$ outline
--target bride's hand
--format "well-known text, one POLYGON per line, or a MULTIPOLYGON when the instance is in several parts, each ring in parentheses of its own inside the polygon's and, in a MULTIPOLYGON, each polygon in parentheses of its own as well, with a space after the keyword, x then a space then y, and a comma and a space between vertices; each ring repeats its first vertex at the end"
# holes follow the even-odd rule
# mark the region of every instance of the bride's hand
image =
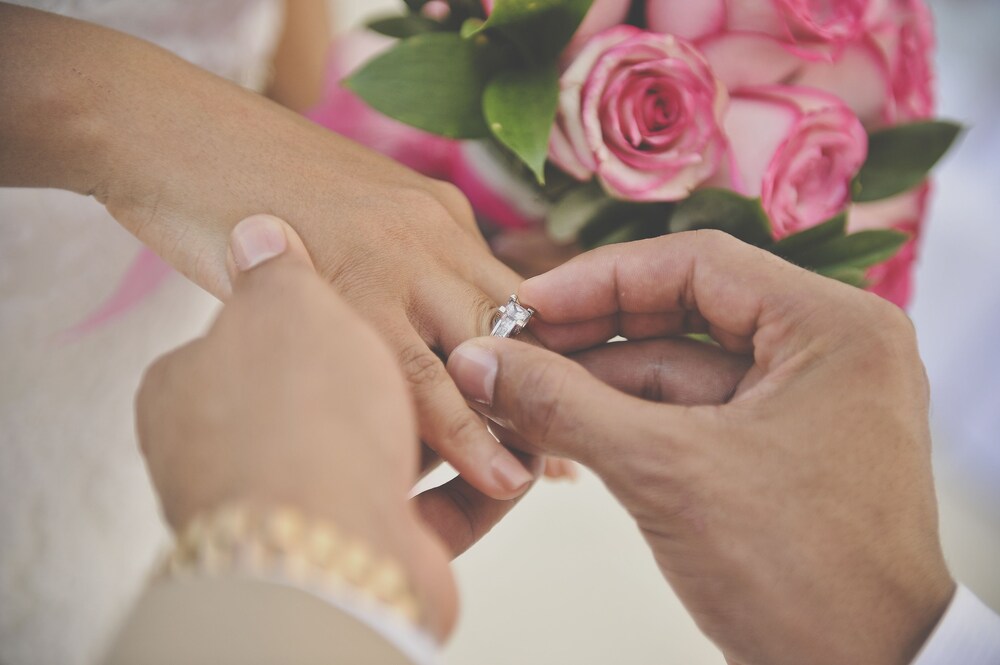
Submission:
POLYGON ((55 15, 0 3, 0 97, 5 101, 0 124, 0 186, 58 187, 96 196, 124 226, 195 282, 224 299, 231 290, 225 266, 228 234, 237 220, 265 210, 286 220, 303 236, 319 270, 388 342, 404 371, 417 404, 420 437, 481 491, 503 500, 522 493, 531 477, 514 456, 490 436, 479 417, 468 409, 440 361, 461 341, 487 333, 495 307, 516 290, 521 278, 492 257, 477 230, 467 203, 453 187, 426 178, 330 132, 261 97, 187 63, 150 44, 107 29, 55 15))
POLYGON ((483 535, 515 502, 488 499, 459 478, 406 502, 418 473, 418 448, 414 416, 407 389, 391 352, 372 329, 314 272, 305 248, 291 229, 269 216, 253 216, 239 225, 234 233, 234 293, 207 335, 160 359, 148 372, 136 403, 139 438, 168 522, 179 531, 193 517, 232 501, 290 505, 311 516, 329 519, 349 534, 363 538, 377 553, 394 557, 407 570, 425 609, 427 627, 443 638, 454 621, 457 603, 447 561, 483 535))

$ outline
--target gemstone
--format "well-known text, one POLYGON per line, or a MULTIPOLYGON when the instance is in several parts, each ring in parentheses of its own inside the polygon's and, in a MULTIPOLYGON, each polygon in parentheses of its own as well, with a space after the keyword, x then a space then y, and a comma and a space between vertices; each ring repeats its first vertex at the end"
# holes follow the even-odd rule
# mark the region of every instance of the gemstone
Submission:
POLYGON ((532 309, 523 307, 517 300, 517 297, 512 295, 507 304, 499 308, 500 316, 493 329, 491 335, 497 337, 511 337, 525 327, 534 313, 532 309))

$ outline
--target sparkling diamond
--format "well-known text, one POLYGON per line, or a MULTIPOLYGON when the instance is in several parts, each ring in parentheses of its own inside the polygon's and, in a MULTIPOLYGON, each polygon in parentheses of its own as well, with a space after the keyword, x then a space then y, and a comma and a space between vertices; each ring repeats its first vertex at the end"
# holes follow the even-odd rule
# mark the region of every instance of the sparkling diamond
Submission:
POLYGON ((492 336, 501 337, 510 337, 518 332, 527 324, 534 312, 533 310, 524 307, 518 303, 516 296, 512 296, 507 304, 499 308, 501 316, 495 325, 491 333, 492 336))

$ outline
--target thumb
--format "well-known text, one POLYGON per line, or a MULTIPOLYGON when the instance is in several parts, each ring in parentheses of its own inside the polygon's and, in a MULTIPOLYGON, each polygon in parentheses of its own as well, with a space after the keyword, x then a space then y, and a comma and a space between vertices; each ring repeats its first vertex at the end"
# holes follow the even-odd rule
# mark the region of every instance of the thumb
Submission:
POLYGON ((453 351, 448 362, 448 370, 459 389, 483 413, 503 426, 514 431, 538 449, 531 451, 573 458, 600 472, 610 465, 641 452, 642 447, 655 445, 679 429, 683 413, 680 407, 649 402, 625 394, 605 384, 576 363, 555 353, 514 340, 499 338, 480 338, 463 343, 453 351))
POLYGON ((311 259, 300 237, 286 222, 272 215, 264 214, 256 214, 242 220, 232 229, 227 260, 227 267, 234 292, 240 289, 240 285, 247 283, 250 272, 262 272, 254 269, 270 260, 273 264, 268 269, 277 268, 277 264, 294 265, 308 268, 311 273, 315 270, 311 259))

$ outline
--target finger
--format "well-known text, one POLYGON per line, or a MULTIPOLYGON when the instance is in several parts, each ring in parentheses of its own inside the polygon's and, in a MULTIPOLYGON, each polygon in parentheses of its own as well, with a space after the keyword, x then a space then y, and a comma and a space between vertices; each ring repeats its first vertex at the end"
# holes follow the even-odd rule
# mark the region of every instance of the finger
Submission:
MULTIPOLYGON (((524 494, 509 500, 496 500, 478 491, 460 476, 438 487, 425 491, 413 499, 420 515, 430 528, 437 533, 453 557, 457 557, 487 534, 518 502, 524 494)), ((541 469, 541 459, 528 456, 522 456, 536 478, 541 469)))
POLYGON ((632 340, 653 338, 693 333, 704 333, 710 331, 710 325, 695 311, 677 311, 658 313, 628 313, 622 312, 581 322, 561 325, 548 323, 540 319, 532 319, 531 331, 546 348, 563 353, 570 353, 596 346, 619 335, 632 340))
POLYGON ((663 433, 684 428, 677 406, 651 403, 617 391, 590 374, 575 362, 551 352, 512 340, 493 338, 479 338, 459 346, 449 359, 448 370, 466 398, 480 406, 484 413, 505 427, 512 429, 547 454, 576 459, 599 470, 605 461, 618 457, 633 445, 642 445, 660 438, 663 433))
POLYGON ((248 275, 252 270, 258 274, 269 273, 291 267, 306 268, 315 273, 312 261, 300 237, 285 221, 271 215, 259 214, 243 219, 232 229, 227 257, 227 266, 234 291, 239 285, 253 282, 248 275), (266 270, 257 267, 269 262, 266 270))
POLYGON ((548 480, 563 480, 574 481, 579 478, 579 471, 575 462, 567 459, 551 457, 544 458, 545 464, 543 474, 548 480))
POLYGON ((731 353, 713 345, 689 339, 680 338, 612 343, 571 356, 597 378, 626 393, 651 401, 686 405, 721 404, 729 401, 752 364, 751 357, 731 353))
POLYGON ((439 455, 432 449, 422 442, 420 443, 420 453, 418 471, 418 478, 422 478, 438 467, 443 461, 439 455))
POLYGON ((442 362, 415 333, 406 333, 409 337, 399 345, 399 363, 409 383, 417 408, 420 439, 447 461, 477 489, 496 499, 510 499, 526 490, 531 480, 531 473, 489 433, 483 421, 475 411, 471 410, 449 376, 442 362))
MULTIPOLYGON (((795 319, 793 312, 816 311, 816 300, 840 288, 833 282, 796 267, 769 253, 741 242, 722 232, 700 231, 670 235, 627 244, 607 246, 581 256, 553 271, 525 282, 518 291, 522 302, 536 309, 541 319, 550 324, 578 323, 619 313, 648 314, 695 311, 708 323, 711 333, 728 348, 749 349, 754 334, 765 322, 785 326, 795 319)), ((829 324, 816 321, 812 325, 829 324)))

